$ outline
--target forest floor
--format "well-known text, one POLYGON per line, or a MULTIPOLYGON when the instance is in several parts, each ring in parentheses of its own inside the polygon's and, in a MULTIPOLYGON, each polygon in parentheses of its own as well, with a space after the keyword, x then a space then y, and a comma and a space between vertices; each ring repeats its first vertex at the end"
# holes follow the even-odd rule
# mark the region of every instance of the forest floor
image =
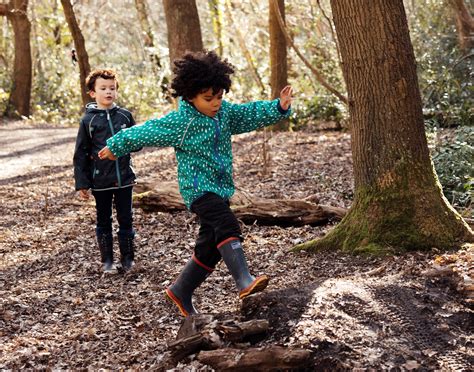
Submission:
MULTIPOLYGON (((169 342, 175 339, 183 319, 165 302, 163 291, 174 279, 191 254, 198 224, 189 212, 170 213, 135 211, 137 242, 136 267, 126 275, 102 276, 94 237, 94 202, 80 200, 74 192, 72 161, 76 128, 25 126, 18 122, 0 126, 0 365, 0 369, 158 369, 169 342)), ((457 252, 439 252, 435 247, 429 252, 373 258, 349 255, 336 251, 313 254, 288 252, 295 244, 324 235, 333 225, 293 227, 260 226, 243 224, 244 246, 253 274, 267 273, 271 278, 269 287, 241 307, 231 276, 222 264, 195 293, 195 304, 198 309, 219 319, 268 319, 271 326, 267 336, 251 346, 262 347, 274 345, 311 350, 311 370, 472 370, 474 365, 473 346, 473 299, 466 290, 472 282, 472 245, 457 252)), ((267 170, 263 175, 262 155, 263 132, 236 137, 234 143, 236 186, 261 197, 301 199, 316 195, 322 204, 349 208, 353 194, 350 137, 346 132, 307 132, 274 133, 268 141, 271 157, 267 170)), ((140 181, 175 180, 175 161, 172 149, 147 149, 134 155, 134 165, 140 181)), ((175 371, 212 371, 192 355, 181 362, 175 371)))

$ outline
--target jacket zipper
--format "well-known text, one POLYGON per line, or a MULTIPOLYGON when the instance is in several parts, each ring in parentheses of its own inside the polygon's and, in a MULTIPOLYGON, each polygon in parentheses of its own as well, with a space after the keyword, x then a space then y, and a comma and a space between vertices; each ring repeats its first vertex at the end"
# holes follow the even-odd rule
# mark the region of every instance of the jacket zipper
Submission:
MULTIPOLYGON (((121 187, 122 185, 120 172, 118 158, 115 160, 116 176, 117 174, 118 187, 121 187)), ((109 111, 110 110, 106 110, 107 114, 107 119, 109 126, 110 129, 113 137, 115 134, 109 111)))
POLYGON ((214 146, 215 155, 220 165, 220 173, 218 179, 218 183, 221 188, 222 186, 222 180, 225 173, 224 170, 224 165, 221 157, 218 150, 218 146, 220 134, 220 130, 219 123, 218 119, 211 118, 214 122, 216 131, 215 133, 215 137, 214 146))

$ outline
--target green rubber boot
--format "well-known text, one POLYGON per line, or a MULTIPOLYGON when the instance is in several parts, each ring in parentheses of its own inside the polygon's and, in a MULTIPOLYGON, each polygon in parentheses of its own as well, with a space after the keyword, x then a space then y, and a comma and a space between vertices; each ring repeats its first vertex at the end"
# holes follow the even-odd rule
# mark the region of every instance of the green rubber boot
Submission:
POLYGON ((218 246, 219 251, 226 265, 233 277, 239 290, 239 297, 242 299, 250 295, 264 290, 268 286, 269 279, 265 274, 256 278, 249 273, 248 267, 241 242, 239 238, 226 240, 218 246))

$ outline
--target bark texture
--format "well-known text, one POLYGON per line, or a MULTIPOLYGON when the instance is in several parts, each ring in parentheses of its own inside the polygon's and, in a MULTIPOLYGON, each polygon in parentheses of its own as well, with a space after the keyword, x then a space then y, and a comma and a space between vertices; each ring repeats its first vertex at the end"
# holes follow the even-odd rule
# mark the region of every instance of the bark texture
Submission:
POLYGON ((87 90, 85 83, 86 78, 90 72, 90 67, 88 55, 85 45, 85 41, 78 23, 70 0, 60 0, 64 11, 65 17, 69 27, 74 43, 76 51, 80 73, 80 77, 81 95, 83 104, 86 105, 87 103, 92 101, 92 98, 88 95, 87 90))
POLYGON ((199 51, 203 50, 203 45, 199 17, 195 0, 163 0, 163 4, 165 13, 168 33, 168 43, 171 65, 173 67, 173 61, 180 58, 186 51, 199 51))
POLYGON ((279 346, 272 346, 265 348, 254 348, 244 349, 226 348, 215 350, 203 351, 196 357, 201 363, 209 365, 217 371, 275 371, 298 370, 305 370, 310 367, 310 363, 311 351, 302 349, 290 349, 279 346))
MULTIPOLYGON (((237 217, 245 223, 252 224, 256 222, 262 225, 294 226, 313 225, 320 225, 335 220, 339 221, 345 216, 346 210, 342 208, 316 204, 307 200, 267 199, 259 198, 237 190, 235 194, 231 199, 231 207, 237 217)), ((138 184, 133 190, 139 194, 134 196, 134 205, 148 211, 174 212, 181 211, 186 209, 175 183, 165 182, 161 182, 156 184, 138 184)))
POLYGON ((13 83, 5 114, 7 117, 30 116, 30 105, 32 81, 32 59, 30 41, 31 24, 27 16, 28 0, 12 0, 7 4, 0 4, 0 15, 5 15, 12 25, 14 36, 15 53, 13 75, 13 83))
POLYGON ((473 241, 472 231, 444 197, 430 158, 424 129, 421 100, 416 73, 415 61, 402 0, 356 0, 349 2, 341 0, 332 0, 331 4, 343 62, 343 71, 349 95, 355 186, 355 197, 353 205, 348 214, 334 230, 321 240, 307 243, 296 249, 342 248, 346 250, 377 252, 389 250, 406 250, 438 248, 451 248, 463 241, 473 241))
MULTIPOLYGON (((280 13, 283 20, 285 19, 285 0, 269 0, 269 23, 270 45, 270 60, 271 74, 270 78, 271 94, 272 99, 278 98, 280 92, 288 83, 287 58, 287 48, 285 36, 280 26, 278 19, 278 15, 276 7, 278 7, 280 13)), ((272 127, 277 130, 287 130, 289 125, 289 120, 284 120, 272 127)))
POLYGON ((269 322, 264 319, 256 319, 242 322, 234 319, 217 321, 212 315, 199 314, 184 318, 175 341, 168 342, 168 348, 158 366, 158 370, 168 370, 174 368, 181 360, 190 355, 198 353, 197 359, 202 363, 209 365, 218 371, 240 371, 244 370, 259 371, 275 371, 308 367, 311 355, 311 351, 303 349, 297 349, 274 346, 263 348, 242 348, 243 343, 251 342, 253 337, 262 338, 269 332, 269 322), (238 349, 232 347, 234 343, 239 344, 240 348, 238 349))

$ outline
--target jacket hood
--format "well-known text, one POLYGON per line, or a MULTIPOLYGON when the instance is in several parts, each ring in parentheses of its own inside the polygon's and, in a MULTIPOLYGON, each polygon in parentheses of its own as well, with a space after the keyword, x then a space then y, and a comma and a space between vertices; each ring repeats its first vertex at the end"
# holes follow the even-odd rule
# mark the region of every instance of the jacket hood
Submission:
MULTIPOLYGON (((101 109, 97 107, 97 103, 95 102, 91 102, 87 104, 86 103, 85 109, 86 107, 86 113, 103 113, 107 111, 107 110, 105 109, 101 109)), ((114 103, 112 107, 108 110, 110 112, 113 112, 119 109, 119 106, 114 103)))

